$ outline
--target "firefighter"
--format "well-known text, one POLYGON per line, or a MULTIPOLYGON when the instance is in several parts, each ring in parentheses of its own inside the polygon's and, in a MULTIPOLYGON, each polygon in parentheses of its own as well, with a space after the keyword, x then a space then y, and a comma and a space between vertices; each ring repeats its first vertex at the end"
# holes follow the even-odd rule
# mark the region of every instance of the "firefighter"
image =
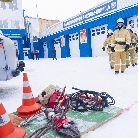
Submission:
POLYGON ((131 63, 131 64, 134 68, 135 64, 135 49, 136 41, 136 37, 132 30, 131 31, 131 26, 129 25, 125 28, 129 31, 131 39, 131 43, 130 43, 128 51, 126 51, 126 65, 127 69, 129 65, 130 67, 130 61, 131 63), (130 54, 130 59, 129 57, 130 54))
POLYGON ((124 72, 126 68, 126 52, 129 48, 130 43, 131 39, 130 34, 128 30, 124 29, 125 25, 124 24, 124 20, 121 18, 120 17, 117 21, 117 28, 114 32, 111 39, 111 50, 114 51, 115 51, 115 64, 114 66, 115 70, 115 74, 118 74, 120 69, 120 59, 121 61, 121 73, 125 73, 124 72))
POLYGON ((107 51, 107 52, 109 56, 109 61, 111 70, 112 69, 114 69, 114 65, 115 61, 114 56, 115 55, 114 52, 111 51, 111 39, 113 32, 110 28, 108 31, 108 33, 107 37, 104 43, 102 48, 103 50, 104 51, 105 51, 105 47, 108 46, 107 51))

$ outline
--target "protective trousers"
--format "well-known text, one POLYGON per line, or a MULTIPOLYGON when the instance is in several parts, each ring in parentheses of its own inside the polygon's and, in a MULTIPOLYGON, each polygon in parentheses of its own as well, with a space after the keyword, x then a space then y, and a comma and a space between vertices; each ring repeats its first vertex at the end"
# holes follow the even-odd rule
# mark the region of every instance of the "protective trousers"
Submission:
POLYGON ((113 67, 114 67, 115 61, 115 52, 113 52, 109 54, 109 58, 110 66, 113 67))
POLYGON ((130 61, 132 65, 133 64, 135 63, 134 59, 135 61, 135 56, 134 49, 131 49, 127 51, 126 54, 126 65, 130 65, 130 61), (129 55, 130 53, 130 57, 129 59, 129 55))
POLYGON ((115 66, 115 71, 119 71, 120 67, 120 59, 121 61, 121 71, 124 71, 126 68, 126 52, 124 51, 122 52, 115 52, 115 64, 114 68, 115 66))
POLYGON ((138 53, 136 53, 135 49, 134 52, 135 57, 134 62, 137 63, 138 59, 138 53))

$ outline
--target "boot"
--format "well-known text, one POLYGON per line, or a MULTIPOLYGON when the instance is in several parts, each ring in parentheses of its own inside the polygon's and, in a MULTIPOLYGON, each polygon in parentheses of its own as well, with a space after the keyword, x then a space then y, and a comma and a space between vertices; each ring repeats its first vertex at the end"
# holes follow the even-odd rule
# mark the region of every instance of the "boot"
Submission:
POLYGON ((121 71, 121 73, 124 73, 124 71, 121 71))
POLYGON ((134 64, 137 65, 137 63, 134 64))
POLYGON ((126 67, 127 69, 129 65, 126 65, 126 67))
POLYGON ((115 68, 111 66, 111 69, 113 69, 115 68))
POLYGON ((136 64, 132 64, 133 68, 135 65, 136 64))
POLYGON ((115 74, 119 74, 119 71, 115 71, 115 74))

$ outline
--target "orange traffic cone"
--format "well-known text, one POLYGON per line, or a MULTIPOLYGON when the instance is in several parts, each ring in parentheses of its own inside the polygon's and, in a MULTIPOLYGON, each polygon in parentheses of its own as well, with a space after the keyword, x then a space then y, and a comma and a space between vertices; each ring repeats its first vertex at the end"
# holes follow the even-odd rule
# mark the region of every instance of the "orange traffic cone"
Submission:
POLYGON ((27 138, 26 135, 26 130, 24 128, 20 127, 15 128, 12 123, 7 113, 6 112, 6 111, 2 103, 0 103, 0 138, 27 138))
POLYGON ((17 107, 18 116, 22 117, 23 118, 29 117, 33 115, 39 111, 41 110, 41 104, 35 102, 35 100, 33 96, 31 88, 29 84, 28 78, 26 73, 23 73, 23 95, 22 104, 18 109, 17 107))

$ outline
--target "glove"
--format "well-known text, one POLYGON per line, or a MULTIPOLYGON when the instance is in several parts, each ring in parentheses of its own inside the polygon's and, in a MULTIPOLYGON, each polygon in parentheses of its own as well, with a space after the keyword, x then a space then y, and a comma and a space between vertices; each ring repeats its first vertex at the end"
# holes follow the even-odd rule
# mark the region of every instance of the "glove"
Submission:
POLYGON ((11 121, 14 126, 15 127, 16 127, 21 123, 22 119, 22 118, 17 116, 13 114, 8 114, 9 117, 11 121))
POLYGON ((129 44, 126 44, 125 51, 126 52, 129 48, 129 44))
POLYGON ((104 50, 102 51, 105 51, 105 47, 101 48, 104 50))
POLYGON ((115 52, 114 47, 111 47, 111 51, 114 52, 115 52))
POLYGON ((135 51, 136 51, 137 54, 138 50, 138 48, 137 46, 135 51))

